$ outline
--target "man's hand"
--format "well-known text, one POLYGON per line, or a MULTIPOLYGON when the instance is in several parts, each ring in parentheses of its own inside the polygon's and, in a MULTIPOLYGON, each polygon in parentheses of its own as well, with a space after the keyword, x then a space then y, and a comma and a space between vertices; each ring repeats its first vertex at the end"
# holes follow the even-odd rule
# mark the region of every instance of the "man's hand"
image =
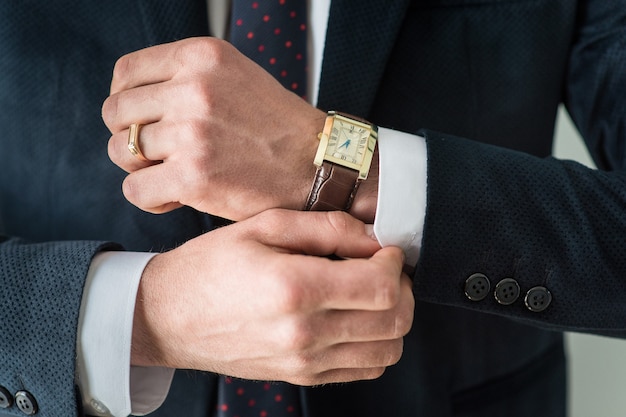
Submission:
POLYGON ((397 362, 401 356, 404 336, 412 326, 414 301, 409 278, 402 273, 403 258, 401 250, 393 247, 381 249, 364 224, 342 212, 301 212, 282 210, 270 210, 255 217, 205 234, 151 260, 142 276, 136 306, 132 346, 132 363, 136 365, 154 365, 205 370, 248 379, 279 380, 304 385, 377 378, 389 366, 397 362), (350 259, 331 260, 321 256, 333 254, 350 259))
POLYGON ((140 208, 153 213, 163 213, 185 204, 208 213, 235 220, 240 220, 273 207, 302 209, 315 175, 314 157, 318 144, 317 135, 324 126, 325 113, 307 104, 304 100, 282 87, 273 77, 226 42, 212 38, 194 38, 141 50, 120 58, 115 67, 110 96, 103 105, 103 118, 112 135, 109 144, 109 153, 111 160, 130 174, 123 183, 123 192, 128 200, 140 208), (139 145, 148 162, 133 157, 127 148, 128 128, 133 122, 144 125, 140 131, 139 145))

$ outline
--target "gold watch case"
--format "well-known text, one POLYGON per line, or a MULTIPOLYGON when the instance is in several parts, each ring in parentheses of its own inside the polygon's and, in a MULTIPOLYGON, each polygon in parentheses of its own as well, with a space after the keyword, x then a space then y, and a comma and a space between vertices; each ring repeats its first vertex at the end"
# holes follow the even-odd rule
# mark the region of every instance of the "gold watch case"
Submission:
POLYGON ((315 165, 321 166, 324 160, 352 169, 359 172, 358 180, 365 180, 369 172, 378 136, 377 126, 334 111, 330 111, 325 121, 324 129, 318 136, 320 141, 314 161, 315 165))

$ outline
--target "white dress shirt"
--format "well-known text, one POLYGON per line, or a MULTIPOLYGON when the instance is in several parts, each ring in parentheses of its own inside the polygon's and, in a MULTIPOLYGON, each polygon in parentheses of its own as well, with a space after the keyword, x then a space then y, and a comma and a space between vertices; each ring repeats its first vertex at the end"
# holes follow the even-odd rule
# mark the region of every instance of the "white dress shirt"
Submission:
MULTIPOLYGON (((129 414, 146 415, 161 405, 168 393, 174 370, 156 367, 135 367, 130 365, 130 349, 136 293, 143 270, 154 253, 104 252, 95 257, 88 274, 80 312, 77 346, 77 381, 80 386, 86 411, 92 414, 121 417, 129 414)), ((421 137, 379 127, 379 192, 374 232, 382 246, 394 245, 403 248, 409 265, 414 266, 417 262, 421 243, 426 204, 426 144, 421 137)), ((330 0, 310 1, 310 47, 309 65, 312 69, 309 84, 311 103, 316 103, 330 4, 330 0)), ((223 37, 228 18, 229 0, 208 0, 208 12, 213 35, 223 37)))

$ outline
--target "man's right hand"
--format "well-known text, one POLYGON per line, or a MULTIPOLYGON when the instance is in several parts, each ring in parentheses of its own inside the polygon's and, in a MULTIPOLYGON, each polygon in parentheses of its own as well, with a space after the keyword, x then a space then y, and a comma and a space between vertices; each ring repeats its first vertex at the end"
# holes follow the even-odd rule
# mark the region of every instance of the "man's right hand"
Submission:
POLYGON ((132 363, 136 365, 196 369, 249 379, 285 381, 300 385, 311 385, 377 378, 401 357, 404 337, 412 325, 414 304, 410 279, 402 273, 403 257, 401 250, 393 247, 381 249, 373 236, 363 223, 342 212, 300 212, 275 209, 198 237, 171 251, 154 257, 144 271, 138 293, 133 330, 132 363), (349 260, 333 260, 323 257, 332 253, 349 260))

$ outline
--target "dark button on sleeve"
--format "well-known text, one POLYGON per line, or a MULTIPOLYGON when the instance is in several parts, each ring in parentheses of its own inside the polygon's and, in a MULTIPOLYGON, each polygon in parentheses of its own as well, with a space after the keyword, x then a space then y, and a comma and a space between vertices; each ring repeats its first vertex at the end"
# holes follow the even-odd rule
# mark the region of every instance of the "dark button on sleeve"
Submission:
POLYGON ((502 305, 510 305, 514 303, 519 297, 521 292, 519 285, 515 279, 509 278, 505 278, 496 285, 494 295, 497 302, 502 305))
POLYGON ((525 304, 528 309, 533 312, 541 312, 545 310, 550 304, 552 300, 552 296, 548 289, 542 286, 538 286, 530 289, 527 293, 525 297, 525 304))
POLYGON ((38 412, 38 408, 37 403, 33 395, 27 391, 23 390, 19 391, 15 394, 15 401, 19 410, 26 415, 34 415, 38 412))
POLYGON ((0 408, 8 408, 12 406, 13 404, 13 398, 11 394, 5 387, 1 386, 0 387, 0 408))
POLYGON ((465 296, 472 301, 480 301, 484 299, 488 294, 490 290, 491 285, 489 279, 484 274, 476 273, 470 276, 466 281, 465 286, 465 296))

